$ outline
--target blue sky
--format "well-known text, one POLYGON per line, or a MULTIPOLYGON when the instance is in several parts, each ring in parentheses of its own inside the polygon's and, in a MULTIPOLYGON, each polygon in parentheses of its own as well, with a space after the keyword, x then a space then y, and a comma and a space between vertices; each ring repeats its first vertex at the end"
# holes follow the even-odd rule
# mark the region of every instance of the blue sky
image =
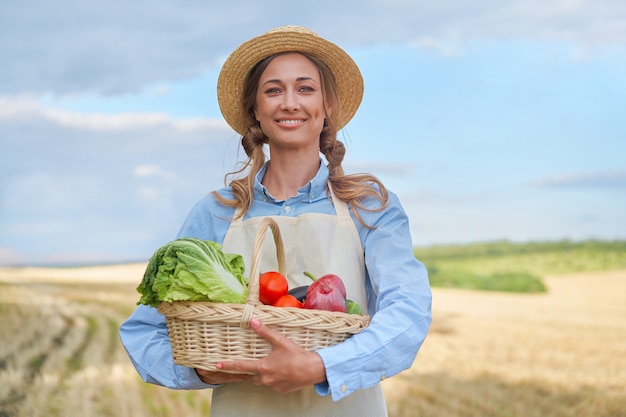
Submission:
POLYGON ((345 164, 347 172, 368 171, 380 177, 401 199, 409 216, 414 242, 417 246, 497 240, 626 239, 626 4, 620 1, 443 1, 434 5, 426 1, 317 2, 314 7, 279 1, 268 2, 242 1, 213 6, 206 2, 98 1, 78 4, 64 0, 45 5, 33 0, 0 5, 0 146, 0 265, 117 262, 147 259, 158 246, 173 238, 194 201, 223 184, 223 177, 240 158, 237 136, 222 120, 214 93, 220 64, 239 43, 280 24, 303 24, 345 48, 360 66, 365 80, 365 97, 359 111, 342 134, 348 149, 345 164))

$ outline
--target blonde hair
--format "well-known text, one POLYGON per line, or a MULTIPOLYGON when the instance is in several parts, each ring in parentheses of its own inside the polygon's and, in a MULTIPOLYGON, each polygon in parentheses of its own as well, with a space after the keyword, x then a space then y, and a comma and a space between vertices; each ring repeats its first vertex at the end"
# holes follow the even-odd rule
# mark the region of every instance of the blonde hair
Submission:
MULTIPOLYGON (((330 69, 319 59, 309 54, 301 53, 318 67, 324 98, 324 103, 334 109, 331 116, 327 116, 320 136, 319 149, 328 162, 329 179, 336 197, 344 201, 350 206, 358 221, 364 226, 370 228, 362 219, 359 210, 374 212, 384 209, 388 200, 388 192, 380 180, 371 174, 345 174, 342 165, 345 154, 345 146, 337 137, 336 127, 340 118, 335 79, 330 69), (368 208, 363 205, 363 200, 368 197, 373 197, 381 203, 377 208, 368 208)), ((243 107, 249 128, 240 140, 248 159, 239 170, 226 174, 225 184, 229 177, 248 171, 247 175, 231 180, 230 185, 235 199, 227 199, 214 192, 214 196, 222 204, 239 209, 238 217, 242 217, 252 205, 255 178, 266 162, 266 156, 263 147, 268 141, 254 115, 258 85, 260 77, 271 61, 281 53, 264 59, 255 65, 248 75, 244 84, 243 107)))

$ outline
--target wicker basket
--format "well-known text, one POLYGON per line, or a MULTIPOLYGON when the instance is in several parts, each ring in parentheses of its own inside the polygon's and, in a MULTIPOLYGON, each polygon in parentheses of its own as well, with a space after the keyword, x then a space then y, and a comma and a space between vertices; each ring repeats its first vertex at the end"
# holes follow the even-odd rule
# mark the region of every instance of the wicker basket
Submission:
POLYGON ((157 309, 165 316, 175 364, 216 371, 215 364, 220 361, 244 359, 259 359, 268 355, 272 349, 271 344, 253 331, 250 327, 250 321, 253 316, 275 331, 284 335, 297 344, 308 350, 315 350, 340 343, 352 335, 360 332, 369 324, 369 317, 359 315, 310 309, 304 309, 263 305, 259 300, 259 280, 262 249, 268 227, 273 234, 280 272, 284 272, 285 262, 284 248, 278 225, 272 218, 266 218, 260 223, 254 244, 250 274, 247 304, 199 302, 162 302, 157 309))

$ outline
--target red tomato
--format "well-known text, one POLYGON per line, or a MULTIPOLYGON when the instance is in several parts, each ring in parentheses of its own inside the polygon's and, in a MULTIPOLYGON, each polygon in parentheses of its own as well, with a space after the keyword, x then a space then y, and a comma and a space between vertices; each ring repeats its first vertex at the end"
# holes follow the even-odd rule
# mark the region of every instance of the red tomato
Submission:
POLYGON ((291 294, 287 294, 282 296, 277 300, 273 303, 273 306, 278 307, 288 307, 303 308, 303 303, 301 302, 291 294))
POLYGON ((262 303, 267 305, 271 305, 282 296, 288 293, 288 283, 285 277, 281 273, 274 271, 269 271, 260 275, 259 280, 259 298, 262 303))

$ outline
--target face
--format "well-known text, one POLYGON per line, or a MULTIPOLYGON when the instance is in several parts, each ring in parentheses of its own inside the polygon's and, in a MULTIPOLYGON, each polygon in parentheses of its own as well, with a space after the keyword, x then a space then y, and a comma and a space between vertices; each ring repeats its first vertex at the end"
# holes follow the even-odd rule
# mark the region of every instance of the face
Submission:
POLYGON ((323 126, 326 113, 318 69, 310 60, 303 55, 296 53, 290 53, 278 56, 271 61, 260 77, 256 97, 255 117, 259 123, 264 134, 268 137, 270 145, 273 149, 282 148, 294 148, 301 147, 314 148, 316 152, 319 147, 319 139, 323 126))

